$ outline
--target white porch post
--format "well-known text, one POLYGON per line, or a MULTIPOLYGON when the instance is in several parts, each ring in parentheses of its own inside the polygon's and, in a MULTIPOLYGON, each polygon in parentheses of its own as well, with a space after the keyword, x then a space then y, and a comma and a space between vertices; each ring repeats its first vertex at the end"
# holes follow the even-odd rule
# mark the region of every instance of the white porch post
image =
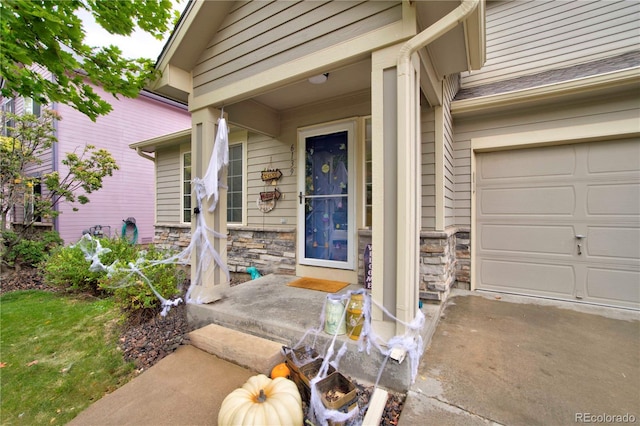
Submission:
MULTIPOLYGON (((373 268, 372 298, 395 316, 396 312, 397 282, 397 224, 398 189, 397 96, 397 60, 400 44, 372 52, 372 181, 374 193, 372 209, 372 234, 373 268)), ((396 334, 396 324, 384 316, 381 310, 376 308, 371 312, 376 333, 387 338, 396 334)))
MULTIPOLYGON (((221 111, 210 107, 197 110, 192 112, 192 133, 191 142, 192 178, 202 178, 207 170, 213 149, 217 130, 217 122, 221 115, 221 111)), ((197 278, 198 268, 198 262, 202 262, 199 250, 194 250, 191 262, 191 275, 192 282, 199 281, 200 285, 192 287, 192 298, 206 304, 220 299, 223 293, 229 286, 226 275, 213 259, 208 259, 206 266, 201 272, 201 276, 197 278)), ((224 235, 227 235, 227 190, 220 187, 217 208, 212 212, 207 211, 210 204, 208 200, 204 200, 199 215, 204 215, 205 222, 208 227, 224 235)), ((227 260, 227 243, 226 239, 215 238, 208 234, 209 242, 226 264, 227 260)), ((192 216, 192 236, 197 226, 197 218, 192 216)), ((219 181, 226 182, 227 178, 227 171, 225 167, 219 181)), ((196 203, 196 195, 192 193, 192 213, 196 203)))
MULTIPOLYGON (((421 226, 421 167, 419 90, 418 61, 410 61, 406 69, 399 69, 398 60, 401 44, 373 52, 372 59, 372 176, 374 189, 372 231, 373 267, 372 298, 401 321, 409 322, 414 319, 418 305, 419 283, 419 238, 421 226)), ((381 310, 373 310, 372 317, 378 333, 388 336, 405 333, 404 325, 385 322, 381 310)))
MULTIPOLYGON (((397 165, 398 174, 397 227, 397 289, 396 316, 400 321, 409 322, 414 319, 418 308, 420 271, 419 256, 419 245, 421 226, 421 155, 419 62, 416 54, 412 54, 408 61, 398 61, 397 92, 398 92, 397 107, 398 124, 397 131, 398 148, 397 165)), ((398 323, 396 331, 399 335, 405 331, 405 327, 398 323)))

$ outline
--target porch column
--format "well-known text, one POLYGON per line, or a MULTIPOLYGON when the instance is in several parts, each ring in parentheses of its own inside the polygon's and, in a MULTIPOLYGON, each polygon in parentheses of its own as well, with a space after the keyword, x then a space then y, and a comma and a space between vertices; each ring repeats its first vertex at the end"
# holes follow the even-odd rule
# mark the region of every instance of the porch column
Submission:
MULTIPOLYGON (((398 157, 397 130, 397 59, 400 45, 395 45, 372 53, 372 183, 374 192, 372 210, 372 267, 373 273, 372 298, 396 317, 397 249, 398 178, 397 161, 398 157)), ((381 310, 376 308, 371 312, 376 333, 388 338, 396 334, 396 324, 384 316, 381 310)))
MULTIPOLYGON (((397 271, 396 275, 397 287, 396 318, 407 323, 414 319, 418 309, 420 270, 419 244, 421 227, 421 157, 419 60, 415 53, 406 61, 398 60, 397 91, 397 114, 398 118, 397 136, 398 144, 397 167, 398 174, 397 183, 398 198, 397 203, 397 271)), ((405 327, 398 324, 396 332, 399 334, 405 332, 405 327)))
MULTIPOLYGON (((399 71, 398 60, 401 45, 396 45, 372 53, 372 181, 374 190, 372 228, 373 272, 372 298, 401 321, 410 322, 415 316, 418 305, 419 283, 419 238, 421 227, 421 163, 419 105, 419 77, 417 60, 410 61, 409 66, 399 71)), ((386 335, 402 334, 405 330, 404 326, 384 321, 382 312, 374 310, 372 316, 378 328, 377 332, 386 335)))
MULTIPOLYGON (((221 110, 210 107, 192 111, 192 135, 191 139, 192 179, 196 177, 202 178, 207 170, 213 149, 217 131, 217 122, 221 115, 221 110)), ((229 286, 226 275, 216 263, 214 259, 206 259, 206 268, 202 269, 200 277, 195 276, 198 272, 198 263, 205 260, 201 258, 199 250, 195 250, 192 256, 191 265, 191 278, 194 283, 198 277, 201 285, 193 287, 191 297, 204 303, 209 303, 220 299, 223 293, 229 286)), ((202 210, 197 214, 204 215, 205 222, 208 227, 224 235, 227 235, 227 190, 220 187, 217 208, 212 212, 207 211, 211 203, 207 200, 203 201, 202 210)), ((209 242, 226 264, 227 260, 227 243, 226 239, 215 238, 208 234, 209 242)), ((197 224, 196 216, 192 216, 192 236, 195 231, 197 224)), ((227 177, 227 171, 224 167, 220 181, 226 183, 227 177)), ((192 213, 196 203, 196 196, 192 191, 192 213)))

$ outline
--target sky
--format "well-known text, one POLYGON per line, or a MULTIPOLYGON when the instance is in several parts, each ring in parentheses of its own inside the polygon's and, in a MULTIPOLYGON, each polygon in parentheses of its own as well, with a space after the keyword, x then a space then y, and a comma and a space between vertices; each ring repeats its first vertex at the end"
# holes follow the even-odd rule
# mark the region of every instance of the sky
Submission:
MULTIPOLYGON (((126 37, 110 34, 94 21, 89 12, 82 10, 76 11, 83 21, 85 32, 85 44, 92 46, 106 46, 112 44, 118 46, 122 51, 124 57, 131 58, 145 57, 155 61, 160 54, 170 34, 169 32, 163 40, 159 40, 141 30, 136 31, 130 36, 126 37)), ((186 1, 180 1, 180 4, 176 6, 180 10, 185 7, 186 1)))

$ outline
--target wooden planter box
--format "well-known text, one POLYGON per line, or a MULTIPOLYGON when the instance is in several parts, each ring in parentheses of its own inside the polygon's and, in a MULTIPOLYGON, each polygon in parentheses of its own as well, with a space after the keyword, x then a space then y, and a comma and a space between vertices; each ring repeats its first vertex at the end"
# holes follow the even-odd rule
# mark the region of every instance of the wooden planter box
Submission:
POLYGON ((346 413, 357 407, 357 391, 355 385, 347 378, 339 372, 334 372, 318 382, 316 386, 325 407, 334 410, 346 413))

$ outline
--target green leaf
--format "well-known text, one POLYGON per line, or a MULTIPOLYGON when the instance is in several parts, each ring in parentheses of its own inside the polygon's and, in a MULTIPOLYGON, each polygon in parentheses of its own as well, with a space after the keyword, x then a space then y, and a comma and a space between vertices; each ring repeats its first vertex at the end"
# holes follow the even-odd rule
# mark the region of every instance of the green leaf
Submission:
POLYGON ((127 36, 138 28, 160 39, 166 34, 172 21, 172 4, 170 0, 148 0, 144 1, 118 0, 69 0, 58 2, 43 0, 3 0, 0 4, 0 73, 4 81, 0 94, 5 97, 22 96, 38 99, 40 103, 59 102, 69 105, 86 115, 92 120, 111 111, 111 105, 99 97, 88 83, 101 86, 108 94, 136 97, 149 80, 158 77, 152 61, 144 58, 130 60, 122 57, 121 51, 115 47, 93 48, 85 43, 85 32, 77 13, 80 9, 89 11, 100 25, 111 33, 127 36), (35 64, 49 72, 52 78, 31 69, 35 64))

